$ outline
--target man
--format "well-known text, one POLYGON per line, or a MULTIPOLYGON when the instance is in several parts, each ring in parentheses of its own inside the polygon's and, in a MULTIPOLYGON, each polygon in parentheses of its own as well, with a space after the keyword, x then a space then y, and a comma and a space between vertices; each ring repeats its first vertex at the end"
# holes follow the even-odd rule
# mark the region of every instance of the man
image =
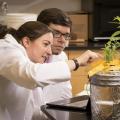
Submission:
MULTIPOLYGON (((37 21, 43 22, 43 23, 48 25, 53 31, 54 35, 54 38, 52 47, 52 51, 53 55, 51 57, 48 61, 49 62, 53 62, 66 60, 68 59, 66 55, 63 51, 66 46, 68 45, 69 41, 71 38, 70 32, 71 32, 72 23, 69 17, 61 10, 57 8, 50 8, 43 10, 38 16, 37 21)), ((71 89, 72 89, 70 81, 66 81, 68 82, 64 82, 52 85, 48 85, 48 86, 43 88, 43 93, 45 98, 45 102, 50 102, 63 99, 71 98, 72 96, 72 94, 71 89)))

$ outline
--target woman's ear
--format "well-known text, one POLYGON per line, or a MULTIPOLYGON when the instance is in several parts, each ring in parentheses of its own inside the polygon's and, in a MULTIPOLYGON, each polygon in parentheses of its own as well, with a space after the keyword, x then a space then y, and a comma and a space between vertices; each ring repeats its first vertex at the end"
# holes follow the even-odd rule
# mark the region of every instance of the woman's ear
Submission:
POLYGON ((28 48, 30 44, 30 39, 27 37, 23 37, 22 40, 22 45, 26 48, 28 48))

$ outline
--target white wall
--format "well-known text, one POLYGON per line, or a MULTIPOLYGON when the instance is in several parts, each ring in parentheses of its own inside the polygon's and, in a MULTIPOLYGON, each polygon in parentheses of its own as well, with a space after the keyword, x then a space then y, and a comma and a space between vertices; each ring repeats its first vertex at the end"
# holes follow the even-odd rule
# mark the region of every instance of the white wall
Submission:
POLYGON ((73 11, 80 10, 81 8, 81 0, 19 0, 19 2, 16 2, 16 0, 10 0, 6 0, 6 2, 8 1, 8 9, 9 11, 7 12, 23 12, 34 13, 38 13, 42 10, 46 8, 56 7, 66 11, 73 11))

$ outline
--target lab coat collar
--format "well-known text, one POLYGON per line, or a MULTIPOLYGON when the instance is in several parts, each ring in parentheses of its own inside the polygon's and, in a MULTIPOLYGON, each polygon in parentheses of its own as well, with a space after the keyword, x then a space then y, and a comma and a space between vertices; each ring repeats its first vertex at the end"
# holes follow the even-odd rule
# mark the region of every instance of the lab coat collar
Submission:
POLYGON ((16 39, 10 34, 6 34, 5 37, 5 41, 8 42, 13 45, 19 48, 23 51, 24 55, 27 56, 26 50, 25 49, 22 45, 18 43, 16 39))
POLYGON ((9 42, 13 44, 17 44, 18 45, 19 44, 15 38, 10 34, 6 34, 5 36, 5 40, 8 42, 9 42))

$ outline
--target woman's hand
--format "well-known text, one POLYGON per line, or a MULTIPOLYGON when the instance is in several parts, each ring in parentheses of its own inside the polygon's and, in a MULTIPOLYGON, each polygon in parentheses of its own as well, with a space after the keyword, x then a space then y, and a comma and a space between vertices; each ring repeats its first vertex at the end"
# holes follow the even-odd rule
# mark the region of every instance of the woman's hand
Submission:
POLYGON ((78 61, 80 66, 84 66, 88 64, 89 63, 90 63, 96 59, 101 58, 102 58, 102 55, 98 53, 93 52, 89 50, 87 50, 87 51, 82 54, 82 55, 75 59, 79 60, 78 61))

